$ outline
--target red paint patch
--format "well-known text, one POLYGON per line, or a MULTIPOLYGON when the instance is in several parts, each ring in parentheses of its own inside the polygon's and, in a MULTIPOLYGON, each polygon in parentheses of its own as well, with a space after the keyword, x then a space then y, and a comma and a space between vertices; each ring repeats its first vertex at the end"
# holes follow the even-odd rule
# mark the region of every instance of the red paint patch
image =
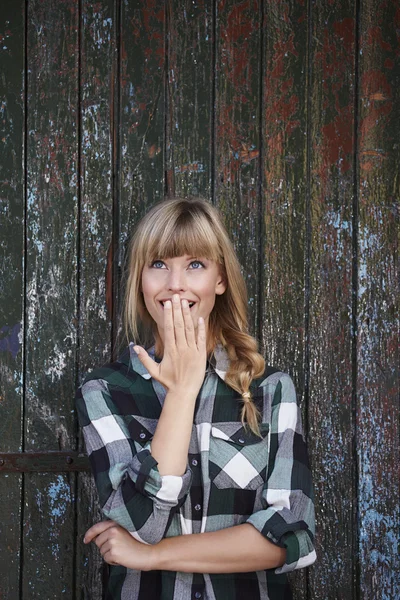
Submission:
POLYGON ((352 52, 354 48, 355 32, 355 20, 352 18, 346 18, 341 21, 334 23, 333 27, 335 34, 341 38, 343 45, 344 50, 347 52, 352 52))

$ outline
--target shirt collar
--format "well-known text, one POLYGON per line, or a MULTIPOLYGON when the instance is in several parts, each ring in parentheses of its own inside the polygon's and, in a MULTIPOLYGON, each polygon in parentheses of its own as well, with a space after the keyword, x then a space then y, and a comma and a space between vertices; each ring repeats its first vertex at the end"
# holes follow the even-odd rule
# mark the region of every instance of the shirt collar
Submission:
MULTIPOLYGON (((220 342, 216 347, 213 354, 207 362, 206 372, 213 371, 224 381, 230 363, 227 352, 220 342)), ((133 370, 145 379, 149 379, 152 378, 140 361, 137 354, 134 350, 134 342, 129 342, 130 362, 133 370)), ((147 352, 151 358, 155 359, 155 348, 153 345, 147 352)))

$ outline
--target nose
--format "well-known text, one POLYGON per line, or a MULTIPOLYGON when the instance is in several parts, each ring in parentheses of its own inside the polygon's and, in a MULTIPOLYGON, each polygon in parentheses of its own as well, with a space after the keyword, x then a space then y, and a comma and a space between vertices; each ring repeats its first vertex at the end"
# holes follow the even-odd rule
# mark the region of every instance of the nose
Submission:
POLYGON ((181 269, 176 269, 172 268, 169 273, 168 284, 168 291, 174 293, 178 293, 186 291, 187 287, 186 278, 185 272, 181 269))

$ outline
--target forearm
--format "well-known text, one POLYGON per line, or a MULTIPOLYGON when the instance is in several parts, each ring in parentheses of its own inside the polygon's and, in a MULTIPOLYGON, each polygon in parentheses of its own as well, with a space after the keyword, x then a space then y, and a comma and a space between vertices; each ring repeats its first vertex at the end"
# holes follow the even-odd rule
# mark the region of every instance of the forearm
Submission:
POLYGON ((163 407, 151 445, 151 454, 158 463, 158 470, 161 475, 171 475, 182 476, 186 470, 189 445, 192 429, 194 409, 197 393, 191 390, 176 389, 167 392, 163 407))
POLYGON ((186 535, 163 539, 154 548, 154 569, 195 573, 231 573, 248 572, 279 567, 285 563, 286 550, 270 542, 250 524, 243 524, 214 532, 186 535))

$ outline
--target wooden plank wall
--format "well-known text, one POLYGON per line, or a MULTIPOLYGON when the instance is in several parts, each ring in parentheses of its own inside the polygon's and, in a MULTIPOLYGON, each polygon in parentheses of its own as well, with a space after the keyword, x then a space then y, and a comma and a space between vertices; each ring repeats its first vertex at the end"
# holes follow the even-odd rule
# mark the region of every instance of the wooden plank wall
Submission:
MULTIPOLYGON (((167 194, 202 195, 220 207, 240 258, 248 285, 250 325, 269 361, 293 375, 302 407, 314 475, 317 513, 317 564, 293 578, 296 599, 395 600, 400 597, 399 532, 399 350, 399 271, 400 9, 397 0, 280 0, 2 0, 0 16, 0 453, 82 451, 73 405, 74 391, 88 369, 118 354, 121 277, 126 245, 132 227, 153 203, 167 194)), ((83 533, 100 515, 89 472, 28 470, 0 472, 0 599, 102 599, 105 570, 94 547, 83 546, 83 533)))

